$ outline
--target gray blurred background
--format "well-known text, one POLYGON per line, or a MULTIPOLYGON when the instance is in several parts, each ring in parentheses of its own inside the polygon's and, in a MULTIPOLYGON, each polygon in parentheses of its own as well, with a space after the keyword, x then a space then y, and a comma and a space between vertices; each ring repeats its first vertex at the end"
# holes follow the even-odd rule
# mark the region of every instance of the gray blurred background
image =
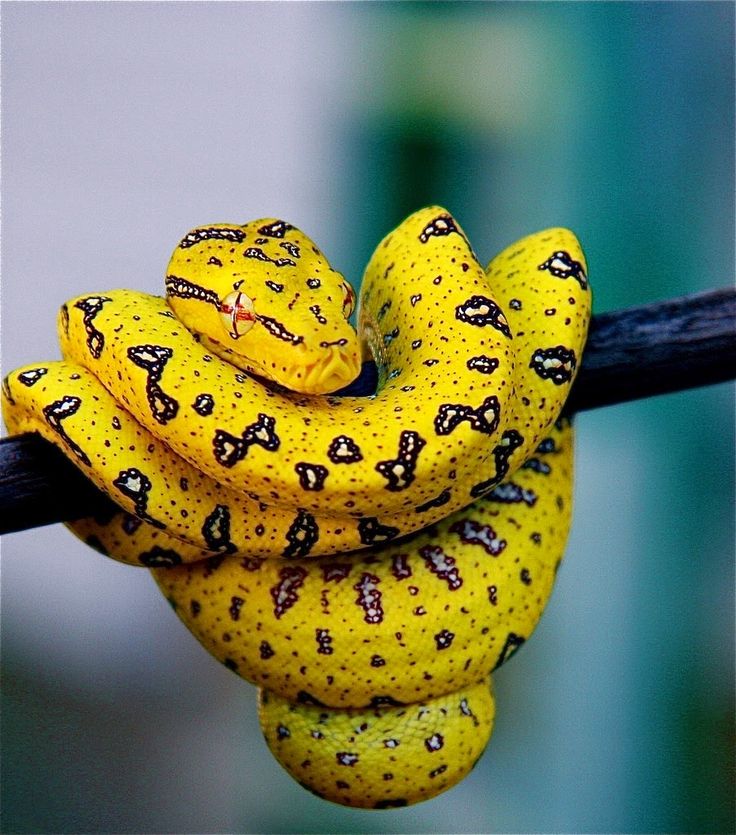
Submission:
MULTIPOLYGON (((55 310, 68 296, 126 285, 159 294, 170 249, 195 224, 279 215, 306 230, 354 284, 379 238, 413 209, 435 201, 457 215, 484 261, 517 237, 549 225, 570 225, 584 242, 599 312, 732 283, 734 262, 734 5, 730 3, 542 4, 304 3, 18 3, 2 4, 2 154, 3 369, 56 356, 55 310)), ((307 794, 270 758, 257 726, 254 689, 211 659, 178 622, 146 572, 102 559, 59 525, 5 537, 2 546, 2 826, 4 833, 429 832, 732 832, 734 712, 733 387, 722 385, 587 413, 578 418, 577 518, 553 600, 533 640, 497 676, 497 730, 483 759, 465 783, 435 800, 407 810, 373 813, 337 808, 307 794)))

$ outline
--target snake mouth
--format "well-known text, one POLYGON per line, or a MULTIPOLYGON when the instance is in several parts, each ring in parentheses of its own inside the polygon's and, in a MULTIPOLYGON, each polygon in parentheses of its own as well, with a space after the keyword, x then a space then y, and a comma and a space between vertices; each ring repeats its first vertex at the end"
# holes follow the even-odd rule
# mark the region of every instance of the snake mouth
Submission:
POLYGON ((339 340, 346 344, 323 345, 321 352, 317 355, 306 352, 300 357, 294 357, 294 361, 286 367, 271 368, 270 374, 280 384, 294 391, 309 394, 327 394, 338 390, 346 386, 358 376, 361 366, 359 354, 354 351, 350 351, 346 340, 339 340))

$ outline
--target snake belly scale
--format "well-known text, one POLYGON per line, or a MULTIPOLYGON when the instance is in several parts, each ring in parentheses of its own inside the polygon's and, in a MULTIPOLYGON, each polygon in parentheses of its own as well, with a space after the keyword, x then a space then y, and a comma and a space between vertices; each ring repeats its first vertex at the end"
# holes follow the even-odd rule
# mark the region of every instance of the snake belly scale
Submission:
POLYGON ((547 601, 569 528, 572 484, 572 429, 559 415, 581 359, 591 309, 584 253, 571 231, 555 228, 524 238, 482 268, 457 221, 443 209, 431 206, 411 216, 378 245, 362 283, 357 334, 347 323, 356 299, 350 286, 305 234, 277 219, 197 227, 181 240, 168 264, 165 299, 123 290, 80 296, 62 307, 58 329, 64 360, 17 369, 3 383, 3 412, 10 432, 40 431, 116 501, 121 510, 106 519, 80 519, 69 526, 90 545, 117 559, 148 567, 182 620, 217 659, 262 688, 261 721, 269 747, 296 779, 323 797, 354 806, 387 807, 424 800, 456 783, 479 757, 491 732, 494 708, 488 675, 528 638, 547 601), (380 371, 377 392, 366 399, 329 394, 353 379, 369 354, 380 371))

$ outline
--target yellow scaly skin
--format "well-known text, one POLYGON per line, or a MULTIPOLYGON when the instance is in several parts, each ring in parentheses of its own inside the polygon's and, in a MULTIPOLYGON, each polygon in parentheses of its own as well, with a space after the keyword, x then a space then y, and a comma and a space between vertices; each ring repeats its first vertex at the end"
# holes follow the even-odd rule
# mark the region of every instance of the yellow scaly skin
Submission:
POLYGON ((571 430, 560 426, 524 470, 502 485, 533 452, 557 418, 579 363, 591 307, 584 258, 573 233, 554 228, 509 246, 483 272, 457 223, 443 210, 432 206, 413 215, 383 241, 368 266, 361 293, 360 342, 377 360, 380 382, 375 398, 313 397, 283 391, 284 384, 315 393, 336 389, 357 371, 360 344, 346 324, 353 293, 307 237, 280 220, 201 227, 187 234, 171 258, 167 279, 169 301, 190 334, 162 300, 125 290, 78 298, 63 307, 59 330, 65 361, 18 369, 4 383, 3 411, 10 431, 39 431, 57 445, 124 509, 109 520, 82 520, 71 527, 92 545, 118 559, 155 568, 155 577, 181 617, 210 651, 242 675, 274 692, 262 699, 261 720, 270 747, 296 778, 323 796, 350 805, 387 806, 425 799, 455 783, 473 764, 490 734, 494 706, 485 679, 530 634, 548 597, 570 523, 571 430), (302 559, 367 547, 373 551, 327 560, 302 559), (256 382, 238 369, 273 377, 280 385, 256 382), (397 745, 376 744, 390 726, 397 745), (438 522, 407 541, 394 539, 438 522), (284 554, 288 563, 263 561, 284 554))
MULTIPOLYGON (((94 545, 125 561, 148 565, 195 561, 212 552, 295 557, 324 555, 379 544, 433 523, 491 490, 538 445, 563 405, 584 344, 590 301, 582 252, 572 232, 558 229, 536 234, 503 251, 484 274, 455 220, 435 206, 412 215, 380 244, 367 269, 361 292, 360 332, 379 364, 379 389, 375 398, 317 398, 271 390, 211 354, 177 320, 164 300, 127 290, 80 297, 61 308, 60 337, 66 362, 21 368, 6 379, 6 420, 11 431, 39 431, 64 451, 127 512, 103 525, 88 521, 79 529, 94 545), (138 525, 130 514, 155 526, 138 525)), ((319 307, 324 332, 312 338, 317 345, 345 332, 345 280, 332 278, 337 290, 321 282, 332 271, 324 262, 319 287, 309 287, 315 268, 273 267, 276 255, 244 258, 257 314, 307 342, 317 320, 309 308, 319 307), (269 288, 275 269, 282 282, 279 293, 269 288), (306 321, 298 301, 309 291, 306 321)), ((229 225, 199 229, 184 237, 186 257, 197 257, 191 273, 182 276, 180 244, 171 261, 169 291, 184 293, 185 280, 207 298, 171 299, 211 314, 209 272, 226 270, 233 243, 204 235, 232 231, 229 225)), ((264 248, 245 245, 263 239, 261 230, 287 227, 280 221, 258 221, 238 228, 244 238, 237 251, 264 248)), ((290 345, 259 323, 232 344, 240 349, 252 335, 286 355, 290 345)), ((217 292, 244 290, 243 269, 238 268, 217 292)), ((294 240, 274 239, 304 252, 311 247, 300 233, 294 240)), ((227 338, 228 329, 221 325, 214 339, 227 338)))
POLYGON ((154 569, 155 579, 181 619, 209 652, 246 679, 261 686, 260 720, 267 743, 278 760, 300 783, 322 797, 347 805, 377 808, 405 805, 427 799, 451 787, 473 767, 491 735, 494 707, 487 675, 515 652, 530 636, 550 595, 569 529, 572 499, 572 429, 563 419, 526 465, 484 499, 399 543, 333 558, 282 561, 228 557, 167 569, 154 569))

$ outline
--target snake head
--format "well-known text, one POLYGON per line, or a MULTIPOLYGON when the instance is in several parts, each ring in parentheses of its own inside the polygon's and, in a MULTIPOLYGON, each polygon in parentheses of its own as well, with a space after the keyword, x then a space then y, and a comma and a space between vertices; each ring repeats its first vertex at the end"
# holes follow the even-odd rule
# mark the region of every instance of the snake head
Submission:
POLYGON ((315 395, 336 391, 351 382, 360 372, 361 356, 356 333, 348 321, 355 307, 355 292, 307 236, 282 220, 264 219, 243 225, 217 224, 195 228, 183 238, 170 259, 166 282, 168 301, 177 316, 210 350, 237 366, 298 392, 315 395))

